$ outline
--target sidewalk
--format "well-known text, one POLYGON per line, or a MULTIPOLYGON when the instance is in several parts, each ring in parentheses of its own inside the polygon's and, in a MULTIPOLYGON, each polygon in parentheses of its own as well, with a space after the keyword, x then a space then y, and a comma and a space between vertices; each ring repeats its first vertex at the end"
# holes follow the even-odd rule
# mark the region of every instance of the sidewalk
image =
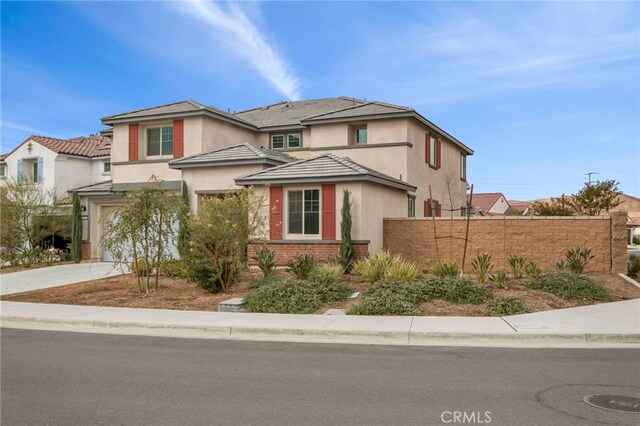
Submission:
POLYGON ((503 317, 384 317, 333 315, 297 315, 207 312, 78 306, 8 302, 0 302, 0 326, 14 328, 175 337, 300 342, 411 345, 442 345, 544 347, 554 346, 587 347, 640 347, 640 299, 537 313, 503 317))
POLYGON ((69 264, 40 268, 10 273, 0 275, 0 295, 6 295, 60 286, 113 276, 121 275, 121 272, 114 268, 113 263, 103 262, 88 262, 90 263, 69 264))

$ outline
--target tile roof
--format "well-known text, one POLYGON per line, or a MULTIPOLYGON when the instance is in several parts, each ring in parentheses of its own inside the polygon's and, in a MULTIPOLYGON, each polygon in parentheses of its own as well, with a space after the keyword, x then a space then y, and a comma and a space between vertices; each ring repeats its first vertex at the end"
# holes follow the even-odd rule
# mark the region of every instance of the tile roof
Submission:
POLYGON ((296 159, 281 152, 272 149, 260 148, 248 143, 244 143, 228 147, 217 149, 209 152, 197 154, 170 161, 169 166, 173 168, 207 166, 226 165, 242 163, 266 163, 274 165, 278 165, 294 161, 296 159))
POLYGON ((65 139, 54 138, 46 136, 32 135, 21 144, 10 152, 2 155, 0 159, 3 160, 17 150, 21 146, 31 140, 36 142, 49 149, 59 154, 71 155, 85 157, 89 158, 104 157, 110 156, 111 144, 111 139, 103 136, 93 135, 86 137, 80 137, 65 139))
POLYGON ((252 185, 270 183, 292 183, 315 182, 354 181, 360 181, 365 180, 410 191, 415 191, 416 187, 408 183, 361 165, 346 157, 339 157, 333 154, 324 154, 313 158, 300 160, 247 175, 235 179, 237 185, 252 185))
POLYGON ((490 210, 493 206, 500 198, 505 196, 501 193, 473 193, 472 203, 473 207, 477 209, 481 209, 485 214, 491 214, 490 210))
POLYGON ((112 187, 112 180, 107 180, 109 181, 105 181, 97 183, 76 188, 72 189, 68 191, 70 193, 77 192, 80 194, 85 193, 106 192, 110 192, 112 187))
POLYGON ((415 111, 409 108, 396 106, 379 102, 368 102, 366 103, 355 106, 332 112, 325 113, 305 118, 303 121, 308 122, 324 120, 332 120, 336 119, 358 117, 384 114, 403 113, 410 113, 415 111))

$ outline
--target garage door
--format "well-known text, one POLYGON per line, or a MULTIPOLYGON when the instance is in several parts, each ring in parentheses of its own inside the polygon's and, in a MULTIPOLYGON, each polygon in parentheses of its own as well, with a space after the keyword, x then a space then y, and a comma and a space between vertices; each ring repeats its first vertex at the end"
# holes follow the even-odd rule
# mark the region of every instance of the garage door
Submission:
MULTIPOLYGON (((174 240, 169 242, 167 249, 169 256, 173 258, 179 258, 177 247, 177 241, 174 240)), ((103 262, 113 262, 114 260, 113 254, 103 246, 101 258, 103 262)), ((101 210, 101 218, 106 214, 108 214, 111 209, 117 208, 117 206, 103 206, 101 210)), ((174 233, 177 237, 178 232, 179 222, 177 221, 173 223, 174 233)), ((132 257, 132 251, 130 247, 127 251, 128 251, 129 255, 126 261, 130 261, 132 257)))

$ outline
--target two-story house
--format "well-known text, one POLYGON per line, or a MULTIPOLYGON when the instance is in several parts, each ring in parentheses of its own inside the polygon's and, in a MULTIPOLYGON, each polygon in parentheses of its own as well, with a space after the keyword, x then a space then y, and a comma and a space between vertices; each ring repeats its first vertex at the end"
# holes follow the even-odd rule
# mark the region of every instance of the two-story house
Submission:
POLYGON ((8 180, 14 180, 30 182, 38 184, 44 189, 51 192, 57 200, 66 198, 69 190, 81 186, 105 181, 110 179, 110 138, 101 136, 80 137, 69 139, 61 139, 44 136, 31 136, 10 152, 0 156, 0 186, 4 185, 8 180))
POLYGON ((93 258, 110 258, 99 246, 99 218, 106 209, 121 202, 121 194, 144 186, 152 175, 164 180, 166 188, 179 191, 183 180, 189 187, 192 211, 197 211, 201 198, 251 185, 269 199, 269 228, 262 237, 282 253, 310 251, 323 255, 337 251, 340 228, 340 211, 343 189, 351 191, 354 221, 352 236, 360 252, 382 249, 382 218, 387 217, 420 217, 458 212, 466 205, 466 158, 472 150, 410 108, 344 97, 323 99, 280 103, 235 113, 226 112, 191 101, 187 101, 104 117, 102 123, 113 127, 111 183, 78 189, 90 211, 86 253, 93 258))

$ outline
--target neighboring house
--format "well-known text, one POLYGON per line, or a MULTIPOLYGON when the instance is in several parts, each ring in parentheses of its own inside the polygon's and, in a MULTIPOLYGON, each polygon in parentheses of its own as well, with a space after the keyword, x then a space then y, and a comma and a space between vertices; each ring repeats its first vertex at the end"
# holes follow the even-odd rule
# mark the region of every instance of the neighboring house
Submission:
POLYGON ((504 215, 509 211, 510 205, 502 193, 474 193, 472 199, 472 206, 475 214, 483 216, 504 215))
POLYGON ((529 202, 515 201, 511 200, 507 200, 509 207, 506 213, 508 215, 515 215, 528 216, 533 214, 533 203, 529 202))
POLYGON ((3 155, 0 159, 0 185, 4 185, 8 179, 37 183, 44 189, 53 191, 58 201, 66 197, 69 190, 76 187, 103 181, 109 179, 110 171, 110 139, 102 136, 79 137, 70 139, 60 139, 43 136, 31 136, 8 154, 3 155))
POLYGON ((89 258, 109 258, 99 245, 101 231, 98 218, 109 208, 121 204, 125 193, 144 186, 152 175, 164 181, 166 189, 180 191, 183 180, 188 186, 192 212, 197 210, 203 197, 236 190, 243 186, 257 186, 259 191, 268 195, 270 207, 268 240, 271 244, 310 250, 319 247, 337 249, 340 225, 339 212, 343 188, 352 192, 354 219, 353 238, 371 252, 382 249, 382 218, 387 217, 423 217, 454 209, 457 215, 466 203, 466 159, 472 150, 410 108, 344 97, 323 99, 280 103, 231 114, 193 101, 185 101, 104 117, 102 123, 112 127, 102 132, 113 134, 111 156, 112 182, 78 188, 89 213, 85 249, 89 258), (434 199, 429 201, 429 185, 434 199), (447 204, 451 195, 453 205, 447 204))

